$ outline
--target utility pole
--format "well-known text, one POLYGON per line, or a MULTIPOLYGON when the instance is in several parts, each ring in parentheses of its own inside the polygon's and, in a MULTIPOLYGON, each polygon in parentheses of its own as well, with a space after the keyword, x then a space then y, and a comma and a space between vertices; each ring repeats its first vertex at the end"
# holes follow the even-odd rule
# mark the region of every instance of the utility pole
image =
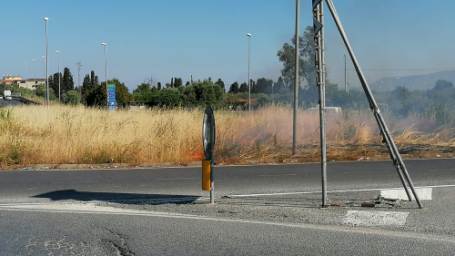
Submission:
POLYGON ((323 15, 324 8, 322 0, 313 0, 313 17, 314 39, 316 46, 315 57, 315 61, 317 76, 317 84, 319 88, 319 102, 320 124, 320 136, 321 172, 322 194, 322 207, 327 207, 327 168, 326 123, 326 94, 325 89, 326 85, 325 62, 325 56, 324 49, 325 45, 324 38, 324 13, 323 15))
POLYGON ((297 139, 297 122, 298 100, 298 93, 300 85, 300 79, 299 75, 300 67, 300 52, 299 48, 300 38, 300 0, 296 0, 295 21, 295 73, 293 103, 293 122, 292 126, 293 131, 292 140, 292 155, 296 155, 297 139))
POLYGON ((46 95, 46 100, 48 106, 49 104, 49 92, 48 73, 48 34, 47 27, 49 18, 48 17, 44 17, 43 20, 44 20, 45 30, 45 73, 46 95))
POLYGON ((57 50, 56 51, 58 66, 58 94, 59 104, 61 101, 61 83, 60 66, 60 52, 61 51, 57 50))
POLYGON ((251 41, 252 35, 251 33, 247 33, 246 36, 247 36, 248 44, 248 51, 247 55, 248 61, 248 110, 251 111, 251 80, 250 75, 251 57, 251 41))
POLYGON ((76 64, 78 72, 77 83, 78 86, 80 91, 80 100, 82 103, 82 87, 80 83, 80 73, 82 65, 81 62, 77 62, 76 64))

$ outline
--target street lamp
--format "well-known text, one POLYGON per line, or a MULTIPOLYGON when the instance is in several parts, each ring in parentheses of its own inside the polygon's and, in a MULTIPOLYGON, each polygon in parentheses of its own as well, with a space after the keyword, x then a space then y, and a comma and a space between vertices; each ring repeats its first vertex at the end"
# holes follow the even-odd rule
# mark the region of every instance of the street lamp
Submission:
MULTIPOLYGON (((108 87, 107 74, 107 64, 108 66, 107 61, 107 48, 108 44, 106 42, 102 42, 101 45, 103 47, 104 51, 105 67, 105 79, 106 89, 106 91, 108 87)), ((107 97, 106 100, 107 101, 106 104, 109 105, 109 101, 108 103, 109 97, 107 97)))
POLYGON ((60 55, 60 50, 56 50, 57 59, 58 65, 58 73, 57 71, 58 77, 58 94, 59 102, 61 102, 61 85, 60 68, 60 58, 59 53, 60 55))
POLYGON ((105 70, 105 81, 107 85, 107 48, 108 44, 104 42, 102 42, 101 45, 103 47, 104 51, 105 67, 104 66, 105 70))
POLYGON ((250 112, 251 110, 251 82, 250 75, 251 57, 251 41, 252 35, 251 33, 247 33, 246 36, 247 36, 248 44, 248 108, 250 112))
POLYGON ((49 93, 48 74, 48 35, 47 26, 49 18, 48 17, 44 17, 43 20, 44 20, 45 32, 45 73, 46 95, 46 100, 48 106, 49 104, 49 93))

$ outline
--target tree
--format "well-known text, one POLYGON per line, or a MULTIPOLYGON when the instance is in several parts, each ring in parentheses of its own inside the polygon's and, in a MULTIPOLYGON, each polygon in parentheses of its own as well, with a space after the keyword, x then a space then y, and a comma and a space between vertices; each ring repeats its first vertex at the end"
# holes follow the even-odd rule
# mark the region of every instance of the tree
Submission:
MULTIPOLYGON (((37 96, 45 98, 46 96, 46 86, 42 84, 41 84, 39 85, 38 85, 35 91, 35 93, 37 96)), ((49 99, 51 100, 55 100, 56 98, 56 94, 55 94, 53 89, 51 88, 49 88, 49 99)))
POLYGON ((174 78, 173 88, 174 86, 174 88, 178 88, 182 86, 183 84, 183 82, 181 78, 174 78))
POLYGON ((277 93, 282 93, 286 91, 290 91, 286 89, 286 85, 283 78, 280 76, 277 81, 275 85, 274 92, 277 93))
POLYGON ((214 83, 217 85, 223 90, 224 93, 225 91, 225 85, 224 81, 220 78, 214 83))
POLYGON ((240 86, 239 91, 240 93, 244 93, 249 91, 248 84, 246 83, 242 83, 240 86))
POLYGON ((169 107, 173 107, 180 106, 181 104, 181 95, 179 91, 173 88, 166 88, 168 89, 161 90, 159 93, 159 106, 169 107))
POLYGON ((133 100, 136 102, 142 103, 146 103, 149 97, 150 97, 151 89, 151 85, 147 83, 141 83, 133 92, 133 100))
MULTIPOLYGON (((300 65, 299 72, 301 76, 301 79, 306 79, 308 83, 308 86, 315 86, 316 77, 315 76, 315 66, 314 59, 315 49, 313 28, 309 26, 305 29, 304 36, 299 39, 300 54, 300 65)), ((289 84, 294 84, 295 68, 295 45, 296 41, 294 37, 290 43, 285 43, 279 51, 278 51, 277 55, 280 61, 283 65, 283 69, 281 71, 282 76, 285 82, 289 84)))
POLYGON ((60 77, 60 84, 62 81, 62 74, 60 73, 55 73, 51 75, 50 75, 48 79, 48 82, 49 88, 53 88, 52 89, 57 95, 58 98, 59 86, 59 75, 60 77))
POLYGON ((72 75, 69 69, 70 68, 65 67, 64 70, 62 79, 61 84, 61 93, 63 94, 67 92, 67 91, 74 90, 74 83, 72 75))
POLYGON ((454 88, 454 87, 453 83, 445 80, 438 80, 436 83, 434 88, 432 89, 435 91, 445 90, 454 88))
POLYGON ((274 81, 269 79, 263 78, 259 78, 252 88, 252 93, 260 93, 271 94, 272 90, 273 82, 274 81))
POLYGON ((66 104, 75 105, 79 104, 80 100, 80 93, 76 90, 71 90, 67 92, 63 95, 63 102, 66 104))
POLYGON ((94 99, 92 94, 94 90, 96 90, 99 85, 98 78, 93 70, 91 72, 84 77, 83 84, 81 90, 81 95, 82 103, 85 105, 92 106, 97 105, 94 103, 94 99))
POLYGON ((239 84, 237 82, 233 82, 235 83, 231 84, 229 91, 229 93, 238 93, 240 88, 239 89, 239 84))

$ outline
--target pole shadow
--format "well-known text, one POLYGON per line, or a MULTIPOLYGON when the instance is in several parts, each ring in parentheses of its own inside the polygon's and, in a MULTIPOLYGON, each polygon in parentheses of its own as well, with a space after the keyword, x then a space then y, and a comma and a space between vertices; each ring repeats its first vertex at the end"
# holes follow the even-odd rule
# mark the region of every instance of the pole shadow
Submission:
POLYGON ((54 201, 60 201, 71 200, 88 202, 91 201, 101 201, 115 203, 143 205, 180 204, 188 204, 195 203, 201 196, 187 195, 178 195, 156 194, 123 193, 107 192, 78 191, 73 189, 68 190, 61 190, 49 192, 33 196, 35 198, 45 198, 54 201))

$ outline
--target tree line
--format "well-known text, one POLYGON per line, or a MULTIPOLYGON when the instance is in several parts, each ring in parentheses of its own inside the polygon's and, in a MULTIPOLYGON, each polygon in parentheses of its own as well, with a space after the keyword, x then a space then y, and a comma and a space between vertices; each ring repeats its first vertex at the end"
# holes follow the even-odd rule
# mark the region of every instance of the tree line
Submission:
MULTIPOLYGON (((116 79, 107 81, 116 85, 116 92, 117 102, 120 107, 126 107, 130 105, 143 105, 151 107, 196 107, 210 104, 219 108, 244 109, 248 108, 248 93, 251 86, 251 102, 254 108, 270 104, 290 104, 293 95, 295 62, 295 37, 288 42, 284 43, 277 53, 277 57, 282 64, 281 75, 275 80, 264 78, 253 79, 248 82, 234 82, 228 86, 221 78, 214 81, 210 78, 196 81, 185 81, 181 78, 175 76, 165 83, 141 83, 130 93, 124 83, 116 79)), ((379 92, 375 93, 377 99, 383 109, 393 115, 399 117, 404 117, 415 114, 433 118, 439 124, 449 124, 455 121, 455 112, 451 111, 455 104, 455 89, 452 83, 445 81, 438 81, 432 90, 424 91, 414 91, 401 87, 389 92, 379 92)), ((60 77, 62 103, 70 104, 82 104, 92 107, 106 107, 107 101, 106 82, 100 82, 94 70, 84 76, 82 87, 75 87, 71 71, 66 67, 62 73, 56 73, 49 76, 50 98, 54 100, 58 97, 58 82, 60 77)), ((318 89, 316 85, 316 72, 314 64, 315 46, 313 40, 313 28, 308 26, 300 40, 300 72, 301 78, 299 90, 299 101, 301 106, 308 108, 318 106, 318 89)), ((327 105, 341 107, 345 109, 367 109, 368 105, 365 95, 360 89, 353 89, 347 92, 330 81, 327 81, 326 95, 327 105)), ((44 97, 45 93, 44 85, 39 85, 34 94, 44 97)), ((26 91, 23 89, 15 88, 14 90, 26 91)))

